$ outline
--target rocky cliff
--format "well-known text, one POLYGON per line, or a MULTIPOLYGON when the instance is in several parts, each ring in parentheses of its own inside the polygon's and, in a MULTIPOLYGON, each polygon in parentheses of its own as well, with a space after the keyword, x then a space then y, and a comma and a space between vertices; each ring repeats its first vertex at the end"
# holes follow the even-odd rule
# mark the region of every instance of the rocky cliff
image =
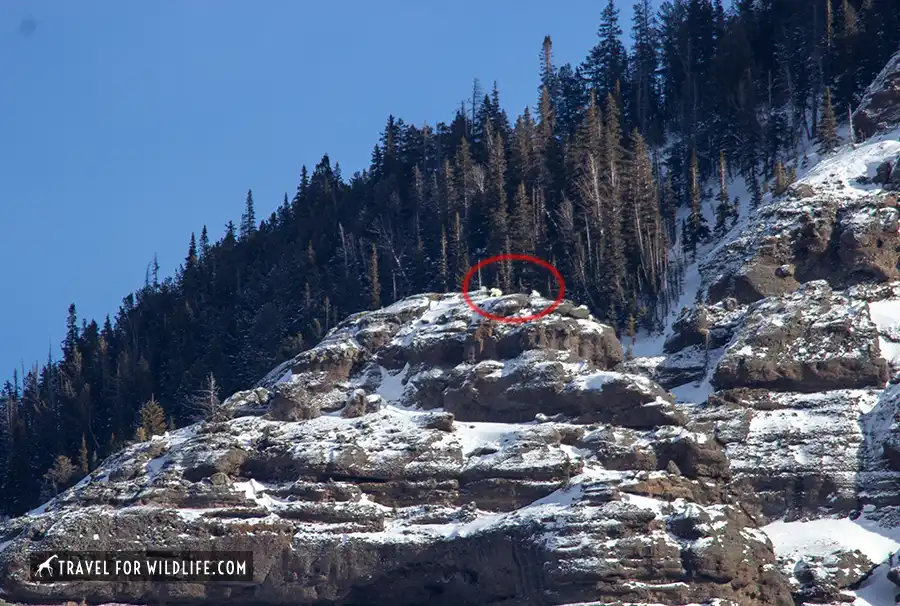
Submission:
POLYGON ((888 98, 895 87, 898 54, 870 90, 856 120, 868 117, 872 137, 822 159, 810 150, 806 169, 783 197, 766 196, 762 207, 747 213, 723 241, 705 248, 687 272, 694 298, 677 311, 663 337, 646 337, 634 347, 640 357, 625 364, 659 381, 674 393, 681 412, 689 418, 694 430, 710 432, 729 460, 732 492, 749 496, 742 504, 772 541, 782 571, 789 580, 797 604, 894 605, 900 574, 895 554, 900 546, 900 457, 898 453, 898 364, 900 357, 900 217, 893 170, 900 156, 895 103, 888 98))
POLYGON ((897 52, 867 89, 858 107, 853 115, 853 121, 856 128, 863 137, 869 137, 880 131, 890 129, 900 124, 900 52, 897 52))
MULTIPOLYGON (((685 604, 720 598, 723 604, 792 604, 788 582, 778 569, 770 540, 758 529, 758 517, 734 483, 725 449, 708 427, 699 427, 674 403, 672 395, 648 377, 616 370, 624 357, 613 331, 568 302, 546 318, 522 325, 489 322, 470 310, 459 295, 422 295, 343 321, 317 346, 276 369, 254 390, 233 395, 224 405, 236 416, 228 422, 195 425, 127 448, 59 498, 2 527, 3 586, 8 598, 32 601, 51 598, 146 602, 161 599, 197 604, 566 604, 599 600, 607 602, 685 604), (135 546, 253 550, 256 578, 249 584, 32 584, 24 564, 29 549, 131 549, 135 546)), ((474 302, 502 316, 526 315, 550 303, 536 296, 492 296, 480 290, 474 302)))

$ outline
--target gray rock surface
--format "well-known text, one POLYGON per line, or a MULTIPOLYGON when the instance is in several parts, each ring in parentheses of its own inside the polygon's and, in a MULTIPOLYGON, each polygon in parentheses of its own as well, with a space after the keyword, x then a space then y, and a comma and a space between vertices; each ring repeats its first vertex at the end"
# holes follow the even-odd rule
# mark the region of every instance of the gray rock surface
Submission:
POLYGON ((892 127, 900 123, 900 50, 889 61, 865 92, 861 101, 853 115, 853 123, 858 133, 863 137, 868 137, 892 127))
MULTIPOLYGON (((528 327, 483 322, 456 297, 431 295, 404 300, 386 309, 349 318, 312 349, 276 369, 256 391, 233 395, 228 407, 249 413, 223 423, 194 425, 124 449, 75 486, 40 509, 0 525, 0 582, 10 598, 31 601, 65 598, 142 603, 166 597, 184 604, 516 604, 600 602, 690 604, 714 598, 746 606, 792 605, 788 579, 776 567, 772 546, 732 491, 732 471, 723 446, 708 433, 693 430, 668 393, 650 379, 620 369, 621 348, 609 329, 572 306, 528 327), (250 585, 208 584, 72 583, 52 586, 30 583, 23 565, 28 550, 133 548, 136 541, 147 548, 252 549, 256 579, 250 585)), ((527 313, 545 301, 477 294, 480 304, 509 313, 527 313)))

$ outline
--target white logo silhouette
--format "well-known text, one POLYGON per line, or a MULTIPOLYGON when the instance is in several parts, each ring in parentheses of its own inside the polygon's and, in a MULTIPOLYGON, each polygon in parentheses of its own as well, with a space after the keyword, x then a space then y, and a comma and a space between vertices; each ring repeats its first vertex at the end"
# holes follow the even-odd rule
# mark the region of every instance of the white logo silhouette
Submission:
POLYGON ((36 577, 42 577, 44 571, 49 572, 50 576, 53 576, 53 572, 51 566, 52 561, 58 558, 58 557, 55 553, 38 566, 36 573, 36 577))

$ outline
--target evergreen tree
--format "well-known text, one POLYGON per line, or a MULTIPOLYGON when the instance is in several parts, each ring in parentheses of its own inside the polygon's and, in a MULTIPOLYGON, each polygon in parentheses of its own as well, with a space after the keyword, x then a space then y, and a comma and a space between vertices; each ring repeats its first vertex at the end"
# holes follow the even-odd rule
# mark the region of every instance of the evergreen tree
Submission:
POLYGON ((203 225, 200 238, 199 249, 200 258, 205 259, 209 256, 210 247, 209 240, 206 225, 203 225))
POLYGON ((601 220, 604 226, 604 233, 602 257, 603 261, 601 276, 606 289, 605 297, 609 300, 611 310, 616 314, 616 318, 610 317, 610 321, 620 324, 619 312, 624 311, 626 266, 622 233, 622 219, 621 180, 623 171, 624 153, 621 140, 621 124, 617 100, 610 93, 607 97, 603 150, 605 172, 604 197, 601 220))
POLYGON ((451 251, 453 260, 454 272, 454 283, 461 284, 470 266, 467 241, 467 237, 463 230, 463 226, 460 214, 457 210, 454 216, 454 221, 451 240, 451 251))
POLYGON ((252 190, 248 190, 246 200, 244 213, 241 218, 239 237, 243 239, 247 237, 256 231, 257 227, 252 190))
POLYGON ((141 421, 139 426, 143 431, 146 440, 155 435, 161 435, 165 433, 166 429, 166 418, 165 411, 152 395, 149 400, 141 407, 139 416, 141 421))
POLYGON ((534 228, 534 209, 524 183, 520 181, 516 190, 512 223, 510 231, 512 235, 512 250, 517 253, 533 255, 535 251, 534 228))
POLYGON ((819 123, 818 138, 820 151, 824 153, 829 153, 835 150, 841 142, 837 133, 837 124, 833 106, 831 100, 831 93, 830 88, 826 87, 821 112, 821 117, 819 123))
POLYGON ((442 223, 441 230, 440 260, 438 269, 439 279, 439 286, 444 293, 448 290, 449 266, 448 261, 448 244, 446 232, 446 228, 442 223))
POLYGON ((620 87, 625 79, 627 63, 627 54, 621 40, 622 36, 622 30, 619 23, 619 12, 613 0, 609 0, 601 15, 601 21, 598 31, 599 41, 591 50, 584 64, 584 71, 596 92, 604 99, 609 95, 617 95, 620 87))
MULTIPOLYGON (((488 168, 488 178, 489 230, 488 237, 484 240, 489 244, 488 255, 497 255, 507 253, 509 244, 509 231, 505 176, 506 172, 505 152, 502 137, 497 134, 492 136, 492 141, 490 145, 490 158, 488 168)), ((511 268, 509 262, 496 264, 499 269, 499 286, 506 291, 510 288, 511 278, 510 274, 511 268)))
POLYGON ((660 211, 659 191, 654 177, 651 158, 643 137, 636 128, 631 135, 633 147, 626 173, 627 189, 623 228, 623 234, 628 244, 628 262, 627 273, 630 277, 631 313, 637 305, 646 306, 655 305, 659 293, 664 290, 668 255, 665 223, 660 211), (640 301, 639 293, 644 293, 646 300, 640 301))
POLYGON ((754 208, 758 208, 762 201, 762 192, 755 168, 753 168, 750 173, 749 190, 751 202, 751 206, 754 208))
POLYGON ((709 229, 704 215, 702 211, 701 187, 698 160, 695 148, 691 154, 689 174, 690 194, 690 203, 689 228, 687 241, 692 257, 695 257, 697 246, 708 238, 709 234, 709 229))
POLYGON ((82 434, 81 444, 78 456, 78 465, 77 469, 81 474, 83 476, 87 475, 90 471, 90 459, 84 434, 82 434))
POLYGON ((633 121, 638 130, 651 141, 657 142, 661 139, 662 131, 657 123, 659 116, 659 86, 658 81, 659 61, 658 50, 659 46, 658 25, 651 0, 637 0, 634 5, 634 10, 632 26, 633 52, 631 58, 632 90, 631 104, 633 121))
POLYGON ((198 261, 198 253, 196 241, 194 233, 192 231, 189 247, 188 253, 185 259, 185 269, 191 269, 195 267, 198 261))

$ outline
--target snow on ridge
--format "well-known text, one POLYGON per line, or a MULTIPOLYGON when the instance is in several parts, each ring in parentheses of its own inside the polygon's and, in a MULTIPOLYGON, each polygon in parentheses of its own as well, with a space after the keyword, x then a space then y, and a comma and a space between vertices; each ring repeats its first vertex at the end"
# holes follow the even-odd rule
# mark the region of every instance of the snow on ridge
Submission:
POLYGON ((845 200, 855 199, 869 195, 881 189, 880 185, 859 183, 855 179, 860 176, 873 177, 877 167, 886 160, 893 160, 900 156, 900 127, 878 135, 858 144, 845 144, 832 154, 811 166, 809 170, 798 179, 798 183, 804 183, 813 186, 817 192, 830 193, 841 196, 845 200))
MULTIPOLYGON (((829 558, 838 552, 858 550, 873 562, 881 562, 900 549, 900 527, 886 527, 863 515, 857 519, 829 517, 812 520, 787 522, 780 520, 773 522, 762 528, 772 542, 776 555, 785 562, 787 568, 793 569, 793 564, 799 560, 813 556, 829 558)), ((886 562, 875 568, 870 576, 853 593, 857 596, 852 606, 885 606, 894 602, 894 597, 898 592, 897 586, 887 579, 888 566, 886 562)))
POLYGON ((878 522, 861 517, 855 521, 848 518, 820 518, 815 520, 786 522, 782 520, 775 521, 762 528, 772 542, 777 556, 782 557, 826 556, 840 550, 858 550, 875 562, 885 559, 888 555, 900 549, 900 528, 892 528, 881 526, 878 522))
POLYGON ((900 364, 900 298, 868 302, 870 319, 875 323, 879 333, 878 341, 882 356, 892 365, 900 364))

